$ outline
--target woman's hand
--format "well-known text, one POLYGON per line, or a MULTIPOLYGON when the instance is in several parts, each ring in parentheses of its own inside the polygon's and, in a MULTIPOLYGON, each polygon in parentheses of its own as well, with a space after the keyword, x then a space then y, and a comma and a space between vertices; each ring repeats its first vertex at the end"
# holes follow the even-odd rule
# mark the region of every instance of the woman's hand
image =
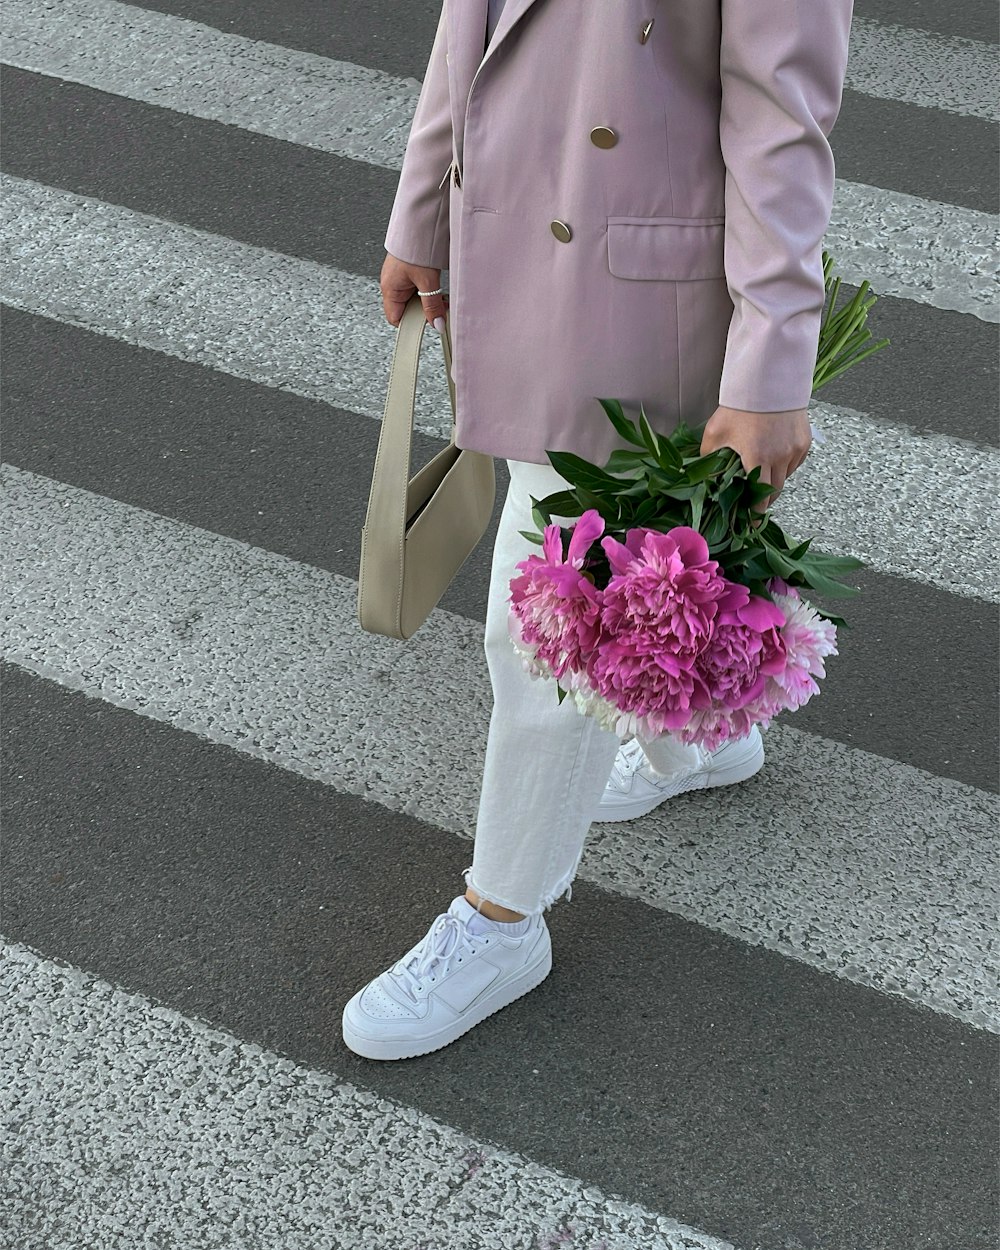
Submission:
POLYGON ((699 452, 704 456, 721 447, 729 446, 740 455, 746 473, 761 465, 760 481, 769 483, 775 488, 773 493, 756 504, 754 510, 762 513, 773 504, 784 485, 786 478, 803 463, 813 442, 807 408, 769 413, 753 412, 719 406, 706 423, 699 452))
MULTIPOLYGON (((415 291, 435 291, 440 285, 441 270, 413 265, 387 253, 380 275, 380 285, 386 318, 393 327, 399 324, 406 306, 415 291)), ((444 318, 448 307, 446 294, 420 297, 427 322, 433 326, 436 318, 444 318)))

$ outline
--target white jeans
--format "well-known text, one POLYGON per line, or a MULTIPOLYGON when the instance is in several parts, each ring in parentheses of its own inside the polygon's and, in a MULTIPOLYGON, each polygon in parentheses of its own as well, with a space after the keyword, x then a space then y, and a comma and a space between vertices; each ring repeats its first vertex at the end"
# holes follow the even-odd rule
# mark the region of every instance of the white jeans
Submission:
MULTIPOLYGON (((514 650, 508 632, 509 584, 518 561, 542 550, 517 531, 536 531, 529 495, 539 499, 570 486, 549 464, 508 461, 511 482, 501 513, 493 557, 484 643, 494 696, 471 867, 464 870, 465 884, 482 898, 527 915, 541 911, 565 894, 568 901, 591 821, 612 770, 619 743, 618 737, 579 713, 570 698, 559 704, 555 683, 530 677, 514 650)), ((665 736, 650 743, 640 739, 653 767, 665 773, 697 761, 697 751, 665 736)))

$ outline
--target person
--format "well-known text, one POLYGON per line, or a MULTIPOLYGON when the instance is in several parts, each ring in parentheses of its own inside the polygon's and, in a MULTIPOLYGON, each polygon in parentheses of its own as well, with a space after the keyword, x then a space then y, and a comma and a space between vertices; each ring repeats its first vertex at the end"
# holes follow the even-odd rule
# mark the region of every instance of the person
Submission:
POLYGON ((506 459, 510 477, 493 552, 484 640, 493 698, 472 857, 460 892, 412 947, 355 993, 342 1009, 343 1042, 360 1056, 387 1061, 438 1050, 542 983, 552 967, 552 945, 545 914, 559 898, 569 901, 591 820, 634 819, 686 789, 742 781, 759 771, 764 756, 759 731, 710 753, 663 738, 624 743, 525 672, 507 630, 509 584, 517 562, 537 549, 519 531, 535 529, 530 503, 567 486, 548 460, 547 449, 571 450, 599 464, 622 443, 594 397, 617 397, 633 415, 641 402, 653 427, 669 434, 679 417, 703 428, 701 452, 728 445, 775 490, 758 508, 770 507, 811 448, 808 408, 825 290, 820 249, 832 208, 834 165, 828 137, 840 109, 853 0, 629 1, 613 8, 562 0, 445 0, 414 114, 386 237, 380 288, 386 319, 396 326, 415 291, 431 326, 451 334, 457 444, 506 459))

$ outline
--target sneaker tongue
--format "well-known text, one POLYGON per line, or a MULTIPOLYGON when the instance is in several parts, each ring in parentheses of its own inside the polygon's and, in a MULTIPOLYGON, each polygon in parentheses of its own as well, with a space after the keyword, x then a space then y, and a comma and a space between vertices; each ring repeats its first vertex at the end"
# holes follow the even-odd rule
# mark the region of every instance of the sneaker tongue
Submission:
POLYGON ((449 912, 462 920, 470 933, 476 934, 486 931, 493 923, 472 905, 463 894, 455 898, 449 908, 449 912))

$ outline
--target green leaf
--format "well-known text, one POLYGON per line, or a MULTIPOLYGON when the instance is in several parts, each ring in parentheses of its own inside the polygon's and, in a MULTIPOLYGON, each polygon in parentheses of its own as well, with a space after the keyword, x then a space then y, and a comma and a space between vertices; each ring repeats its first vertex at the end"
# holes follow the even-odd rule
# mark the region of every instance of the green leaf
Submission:
POLYGON ((657 463, 653 463, 643 467, 643 477, 651 484, 664 488, 668 488, 678 484, 683 485, 683 478, 677 473, 666 468, 657 463))
POLYGON ((544 540, 541 534, 531 532, 531 531, 520 530, 519 533, 528 540, 538 545, 542 545, 544 540))
POLYGON ((669 437, 670 444, 684 457, 700 455, 701 444, 703 439, 706 422, 697 427, 692 427, 680 419, 669 437))
POLYGON ((803 569, 803 574, 811 588, 818 593, 833 597, 843 598, 855 596, 860 593, 859 589, 835 581, 813 570, 803 569))
POLYGON ((818 615, 834 624, 838 629, 845 628, 849 628, 849 622, 845 621, 842 617, 827 612, 815 605, 814 606, 818 615))
POLYGON ((631 498, 638 498, 643 499, 647 497, 652 493, 648 479, 642 478, 627 488, 618 492, 616 497, 620 500, 631 498))
POLYGON ((772 571, 784 580, 794 572, 793 566, 777 551, 770 547, 766 549, 766 559, 772 571))
POLYGON ((683 471, 687 482, 697 483, 706 481, 717 474, 720 470, 720 462, 715 452, 684 464, 683 471))
POLYGON ((678 450, 670 442, 664 441, 661 444, 661 453, 659 457, 659 464, 665 469, 677 472, 683 470, 683 458, 678 450))
POLYGON ((549 523, 549 518, 538 503, 532 498, 532 517, 540 532, 544 530, 549 523))
MULTIPOLYGON (((767 499, 774 491, 773 484, 760 480, 761 466, 755 466, 748 477, 745 489, 745 501, 749 509, 756 512, 753 505, 767 499)), ((757 513, 762 518, 766 516, 764 512, 757 513)))
POLYGON ((625 416, 621 403, 616 399, 597 398, 612 424, 621 437, 639 447, 643 447, 645 444, 634 424, 625 416))
POLYGON ((661 496, 681 501, 685 501, 692 500, 699 492, 703 490, 703 485, 680 485, 674 486, 664 487, 656 493, 661 496))
POLYGON ((723 448, 719 451, 728 452, 730 458, 721 475, 719 483, 720 488, 728 487, 736 480, 738 476, 742 477, 743 471, 742 459, 739 455, 727 448, 723 448))
POLYGON ((619 510, 614 499, 591 492, 582 486, 578 486, 576 492, 578 499, 583 506, 583 510, 594 509, 607 521, 617 521, 619 510))
POLYGON ((647 462, 647 452, 633 451, 620 449, 612 452, 604 467, 606 471, 614 473, 629 471, 647 462))
POLYGON ((710 547, 717 543, 721 542, 726 535, 728 527, 725 516, 717 511, 710 519, 702 532, 706 542, 710 547))
POLYGON ((640 404, 639 428, 646 446, 658 462, 661 454, 660 449, 660 438, 649 424, 642 406, 640 404))
POLYGON ((718 495, 719 505, 727 515, 731 513, 738 504, 743 495, 744 485, 742 481, 734 482, 718 495))
POLYGON ((771 544, 784 554, 788 554, 790 545, 783 531, 772 515, 768 515, 767 522, 757 530, 762 542, 771 544))
POLYGON ((561 476, 575 485, 583 485, 592 488, 615 488, 619 485, 618 481, 599 467, 571 452, 546 451, 552 465, 561 476))
POLYGON ((868 567, 865 563, 853 557, 847 556, 840 556, 819 552, 811 552, 808 561, 809 566, 818 568, 828 573, 843 573, 858 569, 868 567))
POLYGON ((746 578, 753 578, 762 581, 769 580, 772 572, 766 560, 757 555, 752 555, 743 562, 744 574, 746 578))
POLYGON ((558 704, 561 705, 566 696, 568 692, 565 690, 557 683, 558 700, 558 704))
POLYGON ((699 531, 707 490, 706 483, 702 483, 695 488, 695 492, 692 498, 692 514, 690 524, 691 528, 699 531))
POLYGON ((575 491, 560 491, 547 496, 540 501, 533 501, 549 515, 572 517, 581 515, 584 510, 580 505, 575 491))

